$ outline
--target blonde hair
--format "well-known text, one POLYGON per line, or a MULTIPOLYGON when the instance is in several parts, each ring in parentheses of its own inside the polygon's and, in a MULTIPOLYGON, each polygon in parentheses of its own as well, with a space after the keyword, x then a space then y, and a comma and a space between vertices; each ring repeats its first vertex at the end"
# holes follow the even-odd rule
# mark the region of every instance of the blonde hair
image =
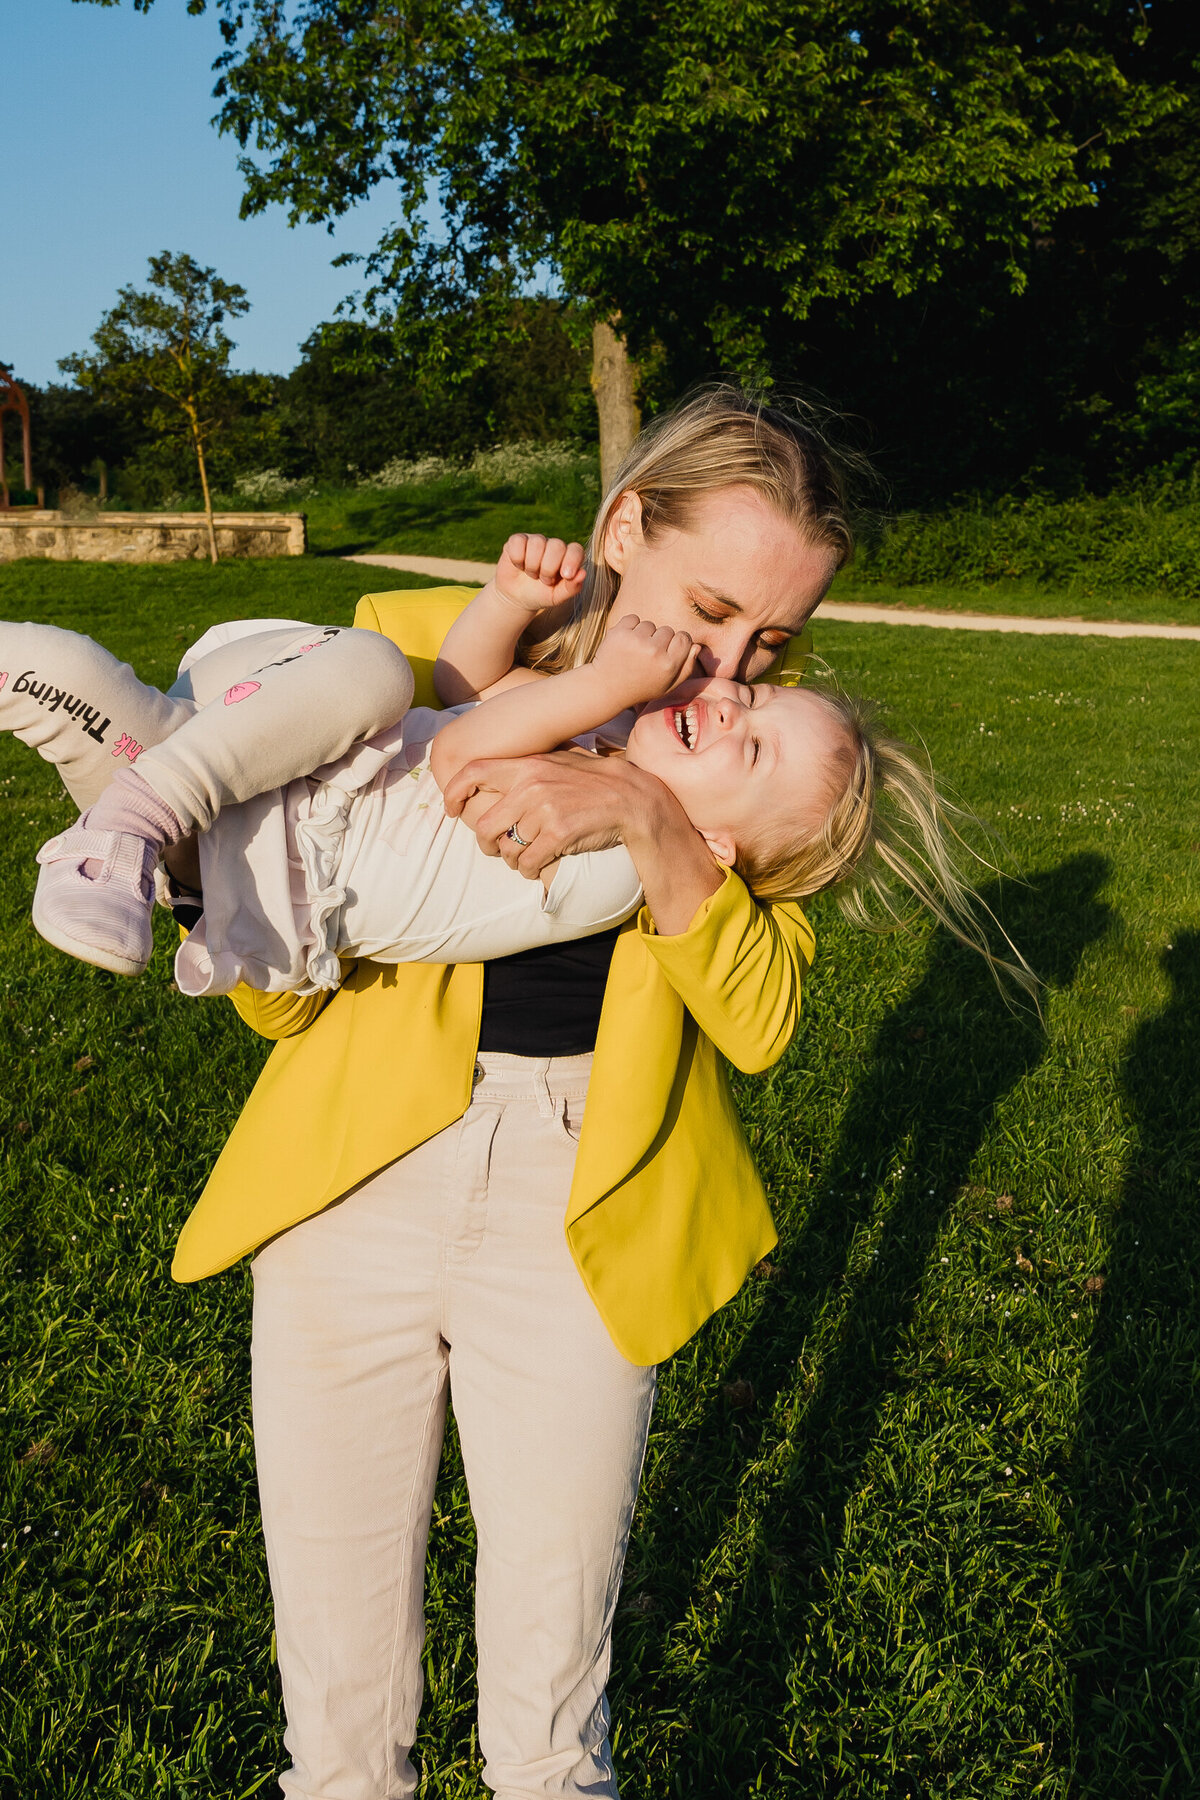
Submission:
POLYGON ((797 526, 809 544, 831 548, 838 568, 850 560, 855 543, 843 471, 854 459, 836 451, 820 426, 815 409, 796 403, 792 411, 768 405, 731 384, 717 384, 699 391, 652 422, 637 438, 599 507, 588 545, 586 578, 569 621, 541 639, 532 639, 518 652, 521 663, 547 673, 558 673, 591 661, 603 637, 621 579, 605 559, 605 540, 612 511, 622 495, 632 492, 639 497, 645 539, 687 526, 698 498, 736 485, 756 491, 782 518, 797 526))
POLYGON ((1036 1002, 1039 982, 1026 962, 963 873, 961 863, 969 857, 996 873, 994 866, 970 847, 964 832, 979 823, 941 794, 931 768, 909 745, 880 731, 875 711, 868 703, 839 691, 812 694, 832 712, 845 730, 835 789, 819 829, 784 847, 740 854, 735 866, 760 901, 800 900, 829 890, 843 914, 854 925, 879 932, 908 926, 916 904, 924 908, 961 943, 981 954, 996 977, 1006 974, 1036 1002), (1012 955, 1005 958, 994 953, 985 920, 998 932, 1012 955))

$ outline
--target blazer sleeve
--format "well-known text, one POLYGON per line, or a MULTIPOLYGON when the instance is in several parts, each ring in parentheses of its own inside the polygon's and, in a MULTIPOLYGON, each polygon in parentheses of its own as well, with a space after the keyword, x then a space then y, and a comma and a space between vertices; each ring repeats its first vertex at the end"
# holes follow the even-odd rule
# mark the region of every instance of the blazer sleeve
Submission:
POLYGON ((315 995, 299 995, 289 992, 266 994, 241 984, 228 996, 239 1016, 258 1035, 273 1041, 298 1035, 313 1023, 331 996, 328 992, 315 995))
POLYGON ((646 909, 638 916, 637 929, 648 951, 700 1027, 734 1066, 748 1074, 770 1069, 788 1049, 799 1023, 802 983, 813 958, 816 939, 805 916, 796 904, 759 905, 739 877, 729 870, 721 888, 701 907, 685 932, 671 936, 658 935, 646 909))

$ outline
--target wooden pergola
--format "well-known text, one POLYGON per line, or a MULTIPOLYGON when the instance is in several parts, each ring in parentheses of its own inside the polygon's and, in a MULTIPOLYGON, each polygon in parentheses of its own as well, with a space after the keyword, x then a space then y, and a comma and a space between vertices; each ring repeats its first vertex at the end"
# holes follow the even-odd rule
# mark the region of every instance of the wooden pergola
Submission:
POLYGON ((3 423, 8 412, 15 412, 21 420, 22 432, 24 486, 27 491, 33 491, 32 453, 30 411, 26 396, 7 369, 0 363, 0 507, 9 508, 10 500, 5 464, 3 423))

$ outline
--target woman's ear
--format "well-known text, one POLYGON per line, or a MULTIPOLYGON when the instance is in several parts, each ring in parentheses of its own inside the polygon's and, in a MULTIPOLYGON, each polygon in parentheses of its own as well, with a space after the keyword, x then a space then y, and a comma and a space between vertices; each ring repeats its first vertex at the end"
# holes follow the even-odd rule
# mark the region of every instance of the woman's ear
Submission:
POLYGON ((721 830, 713 831, 701 830, 700 834, 715 859, 724 866, 733 867, 737 858, 737 847, 731 833, 721 830))
POLYGON ((642 508, 640 496, 632 490, 627 490, 618 497, 609 511, 603 537, 604 560, 616 574, 626 573, 630 550, 640 546, 643 539, 642 508))

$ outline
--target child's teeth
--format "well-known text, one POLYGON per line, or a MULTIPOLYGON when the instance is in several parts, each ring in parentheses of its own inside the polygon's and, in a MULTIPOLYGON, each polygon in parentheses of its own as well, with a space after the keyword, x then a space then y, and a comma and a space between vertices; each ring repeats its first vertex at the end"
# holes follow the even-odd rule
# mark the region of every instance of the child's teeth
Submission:
POLYGON ((674 728, 680 740, 689 751, 694 748, 697 728, 697 711, 694 704, 684 709, 673 709, 674 728))

